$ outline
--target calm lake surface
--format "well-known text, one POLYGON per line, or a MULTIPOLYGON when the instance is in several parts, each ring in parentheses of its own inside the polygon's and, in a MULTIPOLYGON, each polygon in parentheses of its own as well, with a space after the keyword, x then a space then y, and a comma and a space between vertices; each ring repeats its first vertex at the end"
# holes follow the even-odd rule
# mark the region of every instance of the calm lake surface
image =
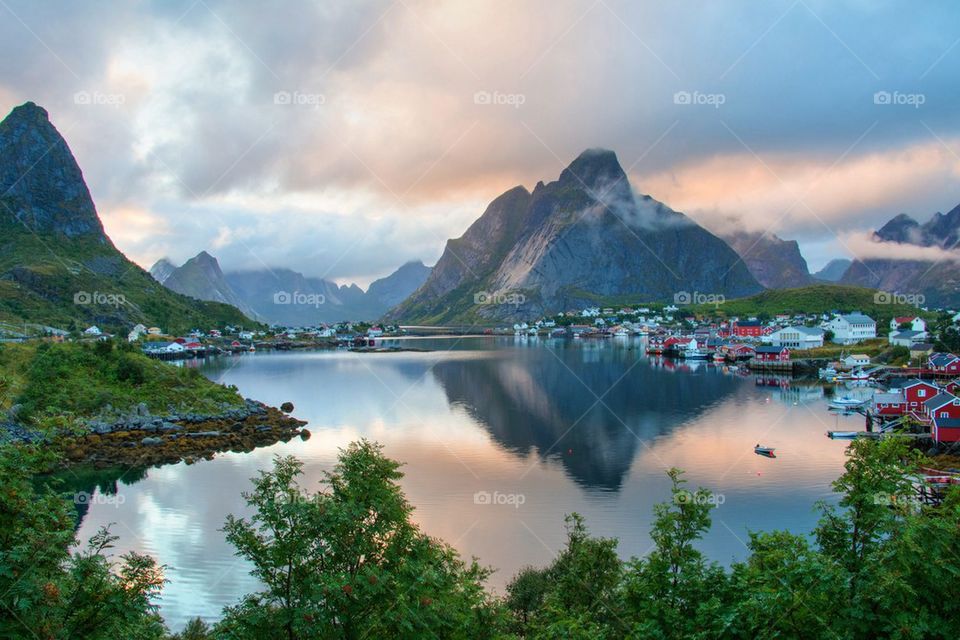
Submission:
POLYGON ((691 487, 704 486, 719 495, 713 527, 700 548, 721 564, 745 556, 749 530, 781 529, 807 533, 817 524, 816 501, 833 499, 829 484, 841 473, 846 443, 825 438, 826 429, 862 429, 863 417, 831 415, 821 386, 797 381, 774 381, 736 373, 712 364, 672 362, 645 356, 640 339, 562 340, 539 338, 485 337, 402 341, 432 351, 361 355, 344 351, 263 353, 221 358, 204 363, 201 371, 216 381, 237 386, 243 394, 276 406, 290 400, 313 435, 308 441, 295 440, 245 454, 221 454, 213 461, 174 465, 94 478, 101 484, 84 515, 79 534, 84 540, 109 522, 120 537, 114 552, 134 550, 150 554, 169 567, 160 608, 174 630, 195 615, 210 619, 258 585, 219 531, 227 515, 248 513, 240 494, 259 470, 269 468, 274 455, 296 455, 305 462, 304 486, 315 487, 336 459, 338 448, 362 437, 383 443, 386 454, 405 463, 403 487, 422 529, 497 570, 490 584, 499 590, 522 565, 547 565, 564 543, 564 515, 575 510, 584 515, 593 534, 619 537, 621 556, 641 556, 649 550, 652 506, 669 495, 667 467, 685 468, 691 487), (777 447, 777 460, 755 456, 753 446, 757 443, 777 447))

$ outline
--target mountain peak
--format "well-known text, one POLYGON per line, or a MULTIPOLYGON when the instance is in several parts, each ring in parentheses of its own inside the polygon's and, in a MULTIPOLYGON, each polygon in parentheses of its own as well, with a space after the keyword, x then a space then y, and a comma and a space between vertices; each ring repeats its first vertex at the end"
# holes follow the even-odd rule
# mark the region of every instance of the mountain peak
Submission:
POLYGON ((561 184, 579 185, 591 189, 610 189, 616 183, 628 184, 627 177, 620 164, 614 151, 600 148, 593 148, 583 151, 561 174, 559 180, 561 184))
POLYGON ((46 110, 32 102, 26 102, 12 110, 0 124, 0 194, 4 194, 5 206, 0 212, 6 217, 8 210, 17 222, 26 226, 36 233, 54 233, 69 237, 92 236, 104 244, 108 241, 79 167, 65 140, 50 121, 46 110))

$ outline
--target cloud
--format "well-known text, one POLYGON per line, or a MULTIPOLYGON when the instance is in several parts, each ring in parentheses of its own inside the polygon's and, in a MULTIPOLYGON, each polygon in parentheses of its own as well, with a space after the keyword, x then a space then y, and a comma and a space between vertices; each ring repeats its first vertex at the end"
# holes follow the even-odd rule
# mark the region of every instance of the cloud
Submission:
POLYGON ((445 238, 459 236, 490 200, 509 188, 553 177, 586 147, 614 148, 641 191, 710 225, 732 218, 755 230, 783 217, 778 234, 821 243, 835 231, 874 227, 902 209, 923 217, 960 200, 956 172, 960 122, 954 117, 960 91, 952 72, 960 58, 950 26, 960 18, 960 6, 942 4, 921 13, 895 4, 774 1, 709 4, 609 1, 593 5, 577 0, 465 3, 371 0, 343 3, 274 0, 248 4, 220 0, 124 3, 10 0, 0 9, 0 108, 33 99, 46 107, 74 150, 104 217, 133 206, 151 217, 127 221, 140 231, 117 239, 120 247, 142 262, 169 252, 185 258, 218 242, 225 261, 250 260, 249 242, 265 260, 297 263, 307 274, 371 280, 406 259, 439 256, 445 238), (75 104, 77 90, 123 95, 121 106, 75 104), (923 106, 874 103, 876 92, 924 95, 923 106), (703 103, 675 101, 678 92, 724 98, 703 103), (808 205, 784 214, 798 193, 808 205), (277 103, 276 93, 305 98, 277 103), (356 243, 358 229, 371 237, 356 243))
POLYGON ((938 247, 930 247, 894 242, 882 242, 874 239, 873 233, 846 233, 841 236, 843 244, 849 249, 857 259, 864 260, 874 258, 878 259, 933 262, 942 262, 947 261, 960 262, 960 251, 943 249, 938 247))

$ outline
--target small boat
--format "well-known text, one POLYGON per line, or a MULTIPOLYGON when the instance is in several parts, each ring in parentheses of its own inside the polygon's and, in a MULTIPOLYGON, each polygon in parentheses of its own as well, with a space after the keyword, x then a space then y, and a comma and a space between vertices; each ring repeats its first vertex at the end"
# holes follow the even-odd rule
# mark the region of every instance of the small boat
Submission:
POLYGON ((759 455, 771 458, 776 458, 774 451, 776 450, 772 447, 764 447, 758 444, 755 447, 754 452, 759 455))
POLYGON ((841 439, 848 440, 856 439, 857 435, 857 431, 828 431, 827 434, 831 439, 841 439))
POLYGON ((683 357, 687 359, 694 360, 705 360, 709 358, 710 354, 697 348, 693 349, 688 349, 683 352, 683 357))
POLYGON ((836 369, 832 367, 825 368, 821 368, 818 372, 821 379, 829 380, 833 380, 837 377, 838 373, 836 369))
POLYGON ((829 405, 831 408, 844 409, 849 409, 858 407, 866 403, 866 399, 861 399, 853 398, 849 396, 842 396, 842 397, 829 401, 829 405))

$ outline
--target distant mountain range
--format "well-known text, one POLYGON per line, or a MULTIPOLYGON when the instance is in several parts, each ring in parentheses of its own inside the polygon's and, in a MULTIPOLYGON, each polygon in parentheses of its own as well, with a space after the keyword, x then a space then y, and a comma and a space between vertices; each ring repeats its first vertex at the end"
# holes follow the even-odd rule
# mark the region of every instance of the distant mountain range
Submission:
POLYGON ((802 287, 812 283, 807 264, 800 251, 798 243, 794 240, 784 240, 772 233, 751 232, 742 231, 720 235, 741 258, 757 281, 765 287, 774 289, 802 287))
POLYGON ((930 220, 922 224, 907 214, 898 214, 872 235, 881 250, 887 245, 891 258, 871 258, 853 261, 841 280, 842 283, 869 287, 903 295, 923 295, 926 306, 960 306, 960 254, 957 250, 957 245, 960 240, 960 205, 945 214, 937 212, 930 220), (911 247, 922 247, 940 250, 942 258, 933 260, 913 259, 907 254, 904 259, 895 258, 911 247))
POLYGON ((853 261, 845 259, 834 259, 830 261, 819 271, 813 274, 814 279, 827 282, 839 282, 853 261))
POLYGON ((682 292, 742 296, 760 291, 762 287, 730 246, 686 217, 650 197, 634 194, 614 152, 598 149, 585 151, 562 172, 558 180, 548 184, 538 183, 532 192, 519 185, 496 198, 460 238, 449 240, 439 261, 422 287, 388 314, 388 318, 412 323, 441 322, 510 321, 619 299, 670 300, 682 292))
POLYGON ((431 270, 419 261, 409 262, 390 275, 373 282, 366 292, 356 285, 339 285, 329 280, 307 277, 296 271, 280 268, 223 273, 216 259, 204 251, 178 267, 165 258, 154 264, 150 272, 163 285, 175 291, 198 299, 225 302, 237 307, 251 317, 270 323, 291 326, 306 326, 350 320, 377 320, 390 308, 407 297, 425 281, 431 270))
POLYGON ((30 101, 13 109, 0 124, 0 302, 0 321, 38 323, 54 327, 83 329, 94 323, 105 330, 122 330, 137 322, 171 331, 214 327, 251 322, 238 310, 225 304, 201 302, 175 293, 161 286, 146 272, 118 251, 105 233, 81 171, 65 140, 50 121, 46 111, 30 101))

